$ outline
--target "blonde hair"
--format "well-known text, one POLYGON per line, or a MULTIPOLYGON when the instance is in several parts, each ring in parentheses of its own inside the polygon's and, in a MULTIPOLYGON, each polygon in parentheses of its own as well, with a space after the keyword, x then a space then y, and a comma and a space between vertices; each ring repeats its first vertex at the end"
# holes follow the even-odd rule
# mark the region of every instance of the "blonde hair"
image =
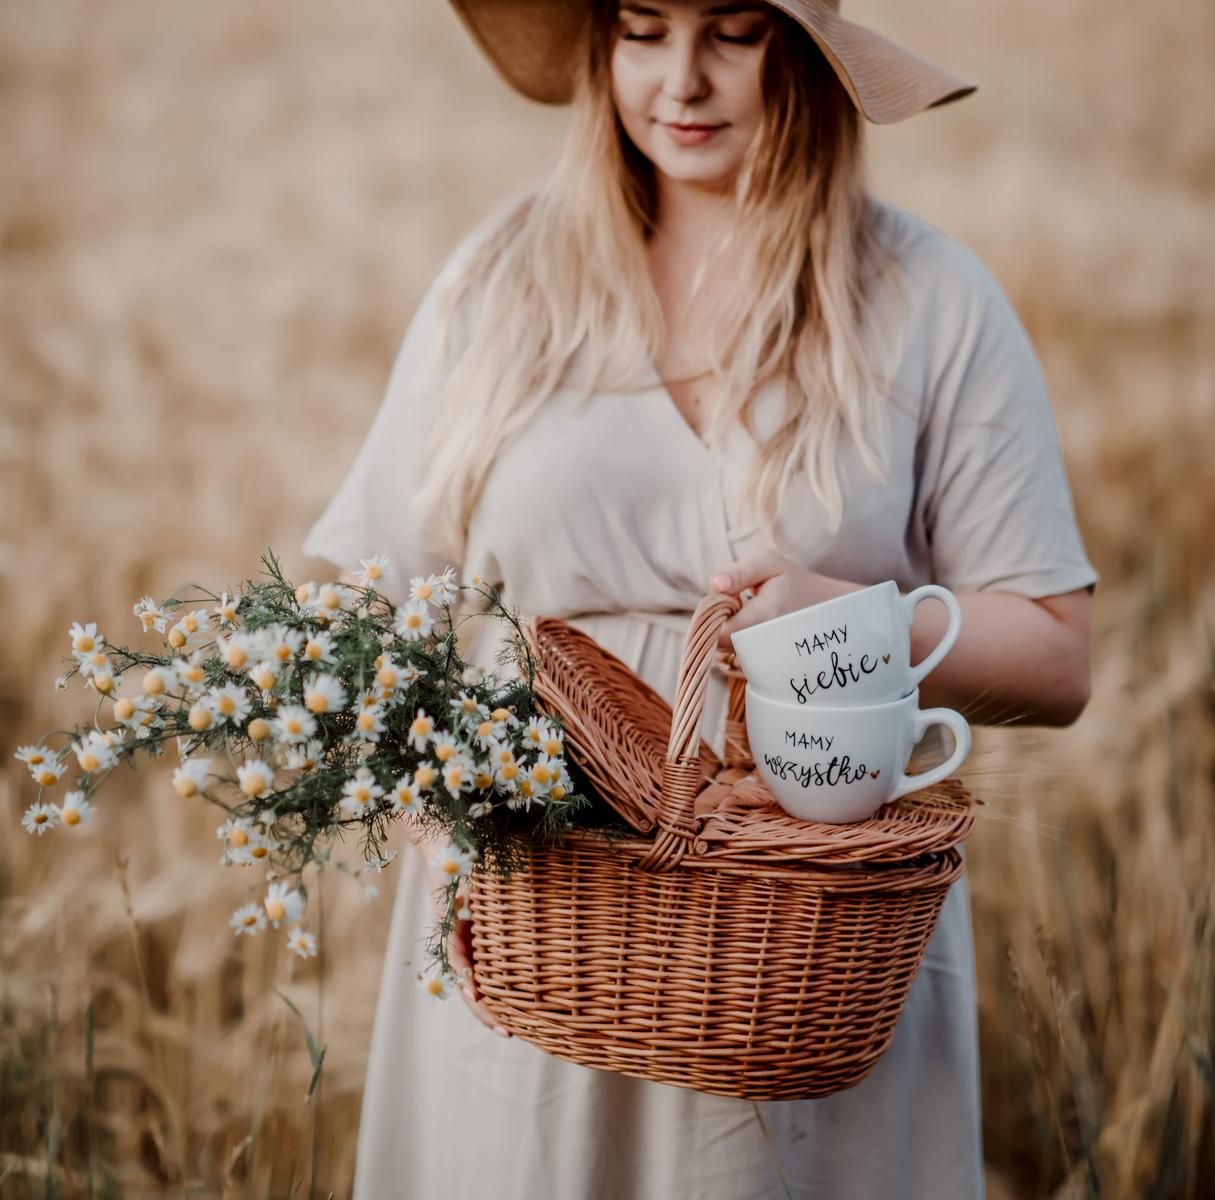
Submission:
MULTIPOLYGON (((735 244, 743 275, 715 310, 712 367, 722 384, 721 400, 704 433, 710 442, 738 418, 758 446, 741 494, 770 545, 783 549, 777 523, 781 495, 790 477, 802 472, 837 529, 843 508, 837 462, 843 437, 851 439, 870 472, 883 479, 889 468, 887 397, 866 327, 867 301, 883 261, 875 208, 863 185, 862 120, 830 66, 801 26, 776 9, 762 67, 765 116, 732 187, 737 217, 716 254, 735 244), (752 400, 764 383, 782 375, 790 381, 780 422, 761 444, 752 423, 752 400)), ((629 141, 616 113, 609 82, 617 0, 593 0, 568 128, 552 170, 540 187, 506 206, 471 247, 442 301, 438 412, 418 498, 437 551, 462 562, 471 516, 496 452, 534 418, 584 342, 586 355, 585 393, 636 382, 638 363, 655 359, 666 322, 646 263, 645 242, 655 227, 657 193, 653 166, 629 141)))

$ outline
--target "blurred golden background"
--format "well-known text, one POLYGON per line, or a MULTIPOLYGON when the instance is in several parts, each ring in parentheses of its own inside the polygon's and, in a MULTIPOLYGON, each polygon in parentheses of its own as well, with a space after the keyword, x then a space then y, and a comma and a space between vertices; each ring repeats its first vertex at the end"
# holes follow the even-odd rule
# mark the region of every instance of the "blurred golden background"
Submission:
MULTIPOLYGON (((5 1197, 349 1194, 362 1080, 395 876, 390 866, 372 897, 346 874, 326 875, 322 958, 298 960, 275 938, 234 940, 226 918, 247 896, 243 877, 218 869, 217 809, 179 801, 160 768, 109 780, 92 824, 32 839, 19 823, 36 790, 12 751, 46 731, 91 719, 87 695, 55 692, 72 620, 97 621, 113 643, 137 644, 133 601, 195 580, 217 590, 258 574, 258 555, 273 546, 292 579, 317 573, 297 548, 366 431, 414 304, 457 238, 492 207, 542 174, 565 115, 524 101, 500 83, 441 0, 176 4, 8 3, 0 14, 0 365, 3 378, 0 675, 0 1038, 0 1189, 5 1197), (300 1023, 273 988, 291 998, 326 1051, 320 1091, 304 1102, 312 1069, 300 1023)), ((1027 325, 1047 372, 1086 545, 1099 570, 1095 696, 1072 729, 981 732, 969 779, 986 803, 968 846, 980 975, 985 1143, 991 1197, 1200 1197, 1215 1173, 1212 1037, 1215 1007, 1215 566, 1215 236, 1215 10, 1207 0, 1113 7, 1093 0, 846 1, 845 11, 981 83, 974 98, 869 134, 875 190, 970 244, 994 269, 1027 325)))

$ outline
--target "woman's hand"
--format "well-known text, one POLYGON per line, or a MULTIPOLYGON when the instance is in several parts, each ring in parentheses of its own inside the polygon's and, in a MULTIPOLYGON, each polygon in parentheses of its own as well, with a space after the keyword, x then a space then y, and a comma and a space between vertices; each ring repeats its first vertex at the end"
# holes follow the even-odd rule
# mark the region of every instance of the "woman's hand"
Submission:
MULTIPOLYGON (((505 1037, 512 1036, 485 1005, 476 987, 472 972, 471 921, 457 917, 447 943, 447 954, 456 977, 463 1000, 476 1018, 499 1035, 505 1037)), ((466 903, 466 896, 461 891, 457 897, 457 909, 463 909, 466 903)))
POLYGON ((742 608, 722 626, 718 641, 719 650, 732 651, 730 636, 736 631, 855 590, 863 586, 807 571, 772 549, 765 549, 738 561, 710 578, 710 587, 724 593, 739 594, 750 589, 751 595, 744 595, 742 608))

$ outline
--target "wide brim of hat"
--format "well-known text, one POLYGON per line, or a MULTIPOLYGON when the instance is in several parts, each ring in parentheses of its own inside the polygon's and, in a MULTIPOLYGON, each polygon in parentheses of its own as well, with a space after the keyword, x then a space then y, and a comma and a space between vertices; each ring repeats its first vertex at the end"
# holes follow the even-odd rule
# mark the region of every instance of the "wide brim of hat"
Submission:
MULTIPOLYGON (((768 0, 803 26, 825 55, 858 110, 873 124, 890 124, 976 92, 977 85, 866 27, 846 20, 825 0, 768 0)), ((547 104, 566 104, 573 99, 574 59, 590 9, 586 0, 449 0, 476 43, 507 83, 526 97, 547 104)))

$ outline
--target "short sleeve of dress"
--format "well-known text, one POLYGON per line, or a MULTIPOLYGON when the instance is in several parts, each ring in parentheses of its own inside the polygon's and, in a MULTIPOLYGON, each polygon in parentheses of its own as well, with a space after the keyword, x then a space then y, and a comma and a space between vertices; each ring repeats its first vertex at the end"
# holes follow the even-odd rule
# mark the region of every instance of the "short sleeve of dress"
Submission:
POLYGON ((935 325, 919 445, 917 518, 930 555, 935 580, 955 590, 1005 589, 1033 598, 1093 587, 1099 578, 1082 544, 1044 375, 1025 328, 996 279, 976 255, 960 243, 945 238, 944 271, 939 275, 935 325))
POLYGON ((437 402, 435 368, 441 330, 442 295, 470 238, 452 254, 427 289, 409 323, 392 366, 384 397, 354 458, 333 495, 305 535, 301 548, 305 555, 326 559, 343 570, 357 570, 360 559, 379 553, 390 558, 390 574, 382 590, 396 604, 408 597, 408 580, 419 574, 439 573, 449 564, 427 544, 424 525, 415 510, 419 474, 437 402))

